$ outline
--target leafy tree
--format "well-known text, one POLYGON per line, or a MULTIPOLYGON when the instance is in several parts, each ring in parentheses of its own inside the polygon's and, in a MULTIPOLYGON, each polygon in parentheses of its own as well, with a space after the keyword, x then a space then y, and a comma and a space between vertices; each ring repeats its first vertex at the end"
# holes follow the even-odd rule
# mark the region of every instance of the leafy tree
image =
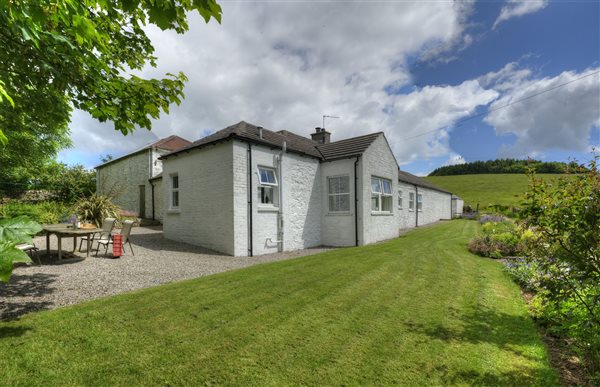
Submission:
MULTIPOLYGON (((212 17, 220 22, 221 9, 215 0, 20 0, 0 2, 0 126, 0 143, 5 143, 17 132, 31 125, 45 127, 53 134, 64 133, 73 107, 86 111, 100 121, 112 121, 116 129, 126 134, 138 127, 151 129, 151 118, 158 118, 161 111, 167 112, 171 103, 179 104, 183 96, 184 74, 168 74, 164 79, 144 79, 130 73, 147 65, 156 66, 153 47, 143 27, 152 23, 163 30, 170 29, 182 34, 188 29, 187 11, 197 11, 208 23, 212 17)), ((42 140, 46 133, 37 132, 42 140)))
POLYGON ((525 226, 534 231, 528 247, 528 255, 538 267, 539 273, 535 281, 538 292, 537 299, 545 315, 569 334, 579 339, 581 346, 591 358, 591 364, 597 364, 600 372, 600 176, 596 158, 589 163, 588 171, 568 178, 562 177, 550 183, 536 177, 532 174, 530 187, 523 210, 525 226))
POLYGON ((86 169, 81 165, 70 166, 53 160, 45 165, 39 172, 36 185, 45 189, 56 191, 57 199, 65 203, 73 203, 78 199, 91 196, 96 191, 96 175, 95 171, 86 169))
POLYGON ((561 162, 546 162, 530 159, 526 160, 514 159, 495 159, 497 160, 480 161, 476 161, 462 164, 440 167, 431 172, 428 176, 443 176, 454 175, 477 174, 500 174, 513 173, 517 174, 526 173, 530 170, 540 173, 560 174, 579 171, 579 166, 575 163, 568 164, 561 162))

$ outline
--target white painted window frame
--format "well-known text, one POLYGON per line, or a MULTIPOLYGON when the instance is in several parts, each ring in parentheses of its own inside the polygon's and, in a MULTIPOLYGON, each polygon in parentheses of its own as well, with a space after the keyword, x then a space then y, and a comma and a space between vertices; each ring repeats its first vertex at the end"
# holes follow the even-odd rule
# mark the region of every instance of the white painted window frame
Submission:
POLYGON ((392 180, 376 176, 371 176, 371 213, 380 214, 388 214, 392 213, 393 209, 393 185, 392 180), (383 210, 383 198, 388 198, 386 197, 391 197, 392 203, 389 210, 383 210), (389 182, 390 188, 390 192, 388 193, 384 192, 383 183, 385 181, 389 182), (375 191, 373 188, 373 180, 379 180, 379 191, 375 191), (377 201, 378 205, 376 209, 373 209, 372 201, 374 197, 377 197, 377 201))
POLYGON ((398 204, 398 209, 401 210, 403 209, 403 193, 402 189, 398 189, 398 199, 397 206, 398 204))
POLYGON ((257 166, 258 180, 257 192, 259 197, 259 203, 258 203, 261 207, 274 208, 278 207, 278 190, 275 188, 278 187, 277 172, 276 168, 265 166, 260 165, 257 166), (267 188, 272 191, 272 203, 262 203, 262 191, 267 188), (274 182, 263 181, 262 177, 261 170, 266 170, 272 172, 273 176, 274 182))
POLYGON ((409 192, 409 211, 414 211, 415 209, 415 193, 413 192, 409 192))
POLYGON ((180 206, 180 184, 179 177, 178 173, 174 173, 169 175, 170 192, 169 199, 169 209, 172 210, 179 210, 180 206), (177 195, 177 204, 175 205, 174 201, 174 197, 176 193, 177 195), (174 181, 175 177, 177 180, 177 187, 174 186, 174 181))
POLYGON ((422 194, 417 194, 417 210, 418 212, 422 212, 423 210, 423 198, 422 194))

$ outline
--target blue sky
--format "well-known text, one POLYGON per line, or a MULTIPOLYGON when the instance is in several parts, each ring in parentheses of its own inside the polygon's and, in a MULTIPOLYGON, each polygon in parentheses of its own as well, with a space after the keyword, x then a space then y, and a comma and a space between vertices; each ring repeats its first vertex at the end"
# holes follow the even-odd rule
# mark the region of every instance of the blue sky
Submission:
POLYGON ((334 140, 380 130, 384 131, 403 170, 422 175, 441 165, 502 157, 534 157, 545 160, 589 160, 592 147, 600 144, 600 78, 598 74, 600 55, 600 1, 565 2, 538 0, 521 1, 468 2, 328 3, 313 2, 269 3, 223 3, 224 23, 204 25, 195 15, 191 15, 191 29, 185 36, 149 28, 148 32, 157 49, 159 67, 144 69, 142 76, 159 76, 182 69, 190 79, 183 104, 155 122, 152 132, 141 130, 127 137, 114 132, 110 124, 99 124, 84 113, 76 110, 71 127, 75 147, 60 153, 60 160, 90 167, 99 164, 101 154, 121 155, 169 134, 177 134, 192 140, 242 120, 276 130, 287 129, 306 136, 320 123, 322 114, 340 115, 342 119, 330 121, 334 140), (505 108, 501 106, 541 92, 538 96, 505 108))

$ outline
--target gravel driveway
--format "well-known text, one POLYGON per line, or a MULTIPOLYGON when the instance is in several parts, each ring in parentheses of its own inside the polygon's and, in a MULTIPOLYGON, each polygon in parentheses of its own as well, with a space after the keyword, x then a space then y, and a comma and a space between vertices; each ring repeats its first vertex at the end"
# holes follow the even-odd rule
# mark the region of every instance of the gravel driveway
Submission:
MULTIPOLYGON (((8 284, 0 283, 0 320, 10 320, 32 311, 48 309, 79 303, 84 301, 175 281, 189 279, 262 263, 288 259, 318 253, 327 249, 318 248, 252 257, 232 257, 199 247, 164 239, 161 227, 137 227, 132 230, 132 239, 135 256, 131 255, 128 247, 128 254, 118 259, 111 259, 100 256, 96 258, 91 253, 89 258, 85 259, 85 251, 69 255, 73 258, 60 263, 44 262, 45 246, 45 237, 37 237, 34 242, 41 250, 43 266, 35 265, 16 267, 8 284)), ((64 238, 62 242, 63 251, 71 251, 73 246, 72 238, 64 238)), ((51 253, 56 254, 57 244, 56 237, 51 236, 51 253)))

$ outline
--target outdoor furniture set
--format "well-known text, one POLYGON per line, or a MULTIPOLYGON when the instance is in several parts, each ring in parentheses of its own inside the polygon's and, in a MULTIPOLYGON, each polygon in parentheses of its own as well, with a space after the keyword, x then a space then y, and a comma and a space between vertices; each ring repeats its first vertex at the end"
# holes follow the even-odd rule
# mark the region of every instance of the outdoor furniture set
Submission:
MULTIPOLYGON (((73 251, 75 251, 77 244, 77 237, 80 237, 79 251, 82 251, 82 245, 85 239, 87 247, 85 256, 89 258, 89 254, 92 249, 93 242, 97 242, 96 257, 101 245, 105 247, 105 256, 108 252, 108 247, 115 242, 115 235, 113 235, 113 231, 116 221, 114 218, 108 218, 103 221, 102 228, 98 228, 92 225, 88 226, 75 227, 69 224, 58 224, 44 225, 43 230, 46 236, 46 256, 50 255, 50 234, 56 235, 58 243, 58 260, 62 261, 62 238, 69 237, 73 237, 73 251)), ((130 220, 125 220, 122 225, 121 234, 115 234, 120 236, 121 242, 122 253, 125 254, 125 246, 128 242, 132 255, 135 255, 130 240, 130 234, 134 222, 130 220)), ((22 250, 28 252, 32 257, 35 256, 40 264, 38 253, 39 249, 33 245, 23 245, 22 250)))

